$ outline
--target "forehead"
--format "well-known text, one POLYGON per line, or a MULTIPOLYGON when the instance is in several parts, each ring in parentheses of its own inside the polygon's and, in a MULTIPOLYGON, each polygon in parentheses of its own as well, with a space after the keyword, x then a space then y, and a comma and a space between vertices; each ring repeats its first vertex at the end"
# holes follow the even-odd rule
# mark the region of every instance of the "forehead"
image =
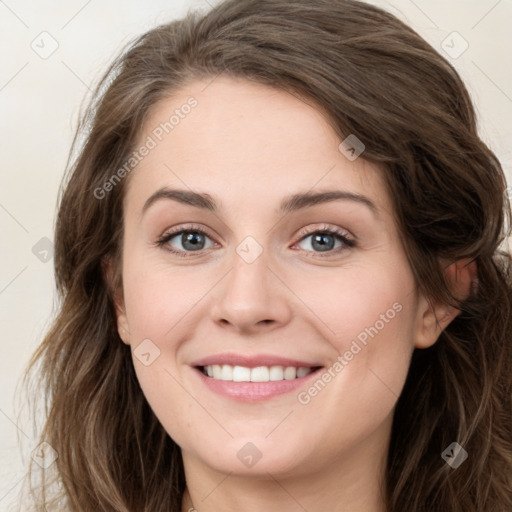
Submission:
POLYGON ((145 145, 152 147, 131 172, 126 200, 131 203, 135 201, 138 207, 159 187, 168 186, 200 190, 236 203, 251 201, 256 205, 271 201, 277 204, 283 197, 298 191, 335 188, 373 196, 374 202, 385 210, 391 208, 381 176, 382 169, 360 157, 351 162, 339 148, 340 139, 322 113, 312 105, 287 92, 247 80, 220 76, 213 80, 198 80, 187 84, 153 106, 142 128, 136 148, 145 145))

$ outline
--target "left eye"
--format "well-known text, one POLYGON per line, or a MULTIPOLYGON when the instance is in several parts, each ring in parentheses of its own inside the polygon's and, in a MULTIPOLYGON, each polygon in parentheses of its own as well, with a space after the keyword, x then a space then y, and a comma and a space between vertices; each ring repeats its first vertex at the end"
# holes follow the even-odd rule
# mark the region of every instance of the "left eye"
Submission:
POLYGON ((310 239, 303 250, 313 250, 313 252, 318 252, 335 251, 345 246, 351 246, 351 242, 343 235, 330 231, 318 231, 303 237, 298 243, 299 244, 304 242, 310 239), (336 247, 336 240, 339 244, 336 247))

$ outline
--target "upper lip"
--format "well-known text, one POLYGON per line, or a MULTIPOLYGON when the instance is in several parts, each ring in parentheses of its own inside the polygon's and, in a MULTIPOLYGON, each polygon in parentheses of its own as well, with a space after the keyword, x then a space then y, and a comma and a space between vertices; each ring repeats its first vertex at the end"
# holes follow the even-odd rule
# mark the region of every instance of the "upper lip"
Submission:
POLYGON ((320 364, 297 360, 269 354, 256 354, 250 355, 244 354, 222 353, 205 357, 191 363, 191 366, 197 367, 208 366, 216 364, 220 365, 225 364, 233 366, 241 366, 251 368, 261 366, 305 367, 309 368, 323 366, 320 364))

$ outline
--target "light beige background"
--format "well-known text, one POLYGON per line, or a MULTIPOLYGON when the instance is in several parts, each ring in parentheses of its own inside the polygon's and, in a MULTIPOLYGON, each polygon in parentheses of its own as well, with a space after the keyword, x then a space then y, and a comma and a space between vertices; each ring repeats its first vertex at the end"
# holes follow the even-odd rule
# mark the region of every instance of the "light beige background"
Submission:
MULTIPOLYGON (((98 0, 46 1, 0 0, 0 43, 2 50, 2 63, 0 71, 0 138, 1 142, 0 215, 1 250, 0 255, 0 322, 1 336, 0 383, 0 510, 5 510, 16 499, 26 467, 17 445, 18 436, 23 442, 25 459, 35 447, 30 422, 18 417, 13 396, 23 369, 49 323, 54 301, 53 258, 44 263, 44 237, 53 240, 53 224, 58 190, 82 100, 116 53, 132 38, 157 25, 183 15, 189 7, 204 9, 215 0, 150 0, 143 2, 113 0, 107 3, 98 0), (38 258, 32 250, 42 244, 38 258), (58 44, 58 48, 49 57, 45 54, 58 44)), ((465 80, 478 110, 481 135, 500 158, 508 177, 512 172, 512 81, 510 21, 512 17, 512 0, 392 0, 371 2, 385 7, 408 23, 444 55, 441 43, 445 40, 458 51, 464 42, 449 35, 456 30, 470 46, 459 58, 448 57, 465 80)))

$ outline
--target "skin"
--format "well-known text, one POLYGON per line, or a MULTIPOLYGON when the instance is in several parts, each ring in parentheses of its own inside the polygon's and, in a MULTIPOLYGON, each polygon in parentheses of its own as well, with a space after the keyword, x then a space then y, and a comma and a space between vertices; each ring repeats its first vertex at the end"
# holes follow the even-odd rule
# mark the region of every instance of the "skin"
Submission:
MULTIPOLYGON (((391 200, 382 180, 383 169, 360 158, 350 161, 338 148, 341 141, 320 112, 291 94, 252 82, 220 76, 207 86, 208 82, 193 81, 154 107, 140 134, 141 145, 168 114, 194 96, 199 103, 137 166, 130 176, 124 203, 123 288, 115 295, 120 338, 134 349, 147 338, 160 350, 160 355, 147 367, 134 355, 133 362, 142 390, 161 424, 181 448, 188 485, 181 510, 216 511, 338 510, 356 512, 383 512, 385 508, 381 491, 395 405, 403 387, 413 349, 429 347, 458 312, 442 304, 432 306, 418 293, 393 216, 391 200), (267 353, 319 363, 328 368, 364 329, 375 324, 397 302, 402 308, 308 404, 300 404, 294 391, 261 402, 243 403, 215 394, 202 383, 190 365, 197 359, 222 352, 253 354, 267 353), (319 204, 283 215, 277 211, 281 200, 292 193, 337 189, 364 195, 376 205, 376 213, 365 205, 348 199, 319 204), (204 249, 184 259, 155 244, 172 226, 190 229, 190 222, 208 231, 204 249), (158 200, 141 216, 144 202, 163 186, 207 193, 220 204, 216 213, 167 199, 158 200), (312 234, 325 228, 339 228, 358 244, 324 253, 312 245, 313 237, 299 234, 304 227, 312 234), (249 265, 235 249, 249 235, 264 249, 260 256, 249 265), (241 463, 236 453, 249 441, 261 452, 261 459, 250 468, 241 463)), ((463 267, 448 267, 448 275, 462 292, 468 291, 470 275, 463 267)), ((178 234, 166 245, 186 251, 178 234)))

